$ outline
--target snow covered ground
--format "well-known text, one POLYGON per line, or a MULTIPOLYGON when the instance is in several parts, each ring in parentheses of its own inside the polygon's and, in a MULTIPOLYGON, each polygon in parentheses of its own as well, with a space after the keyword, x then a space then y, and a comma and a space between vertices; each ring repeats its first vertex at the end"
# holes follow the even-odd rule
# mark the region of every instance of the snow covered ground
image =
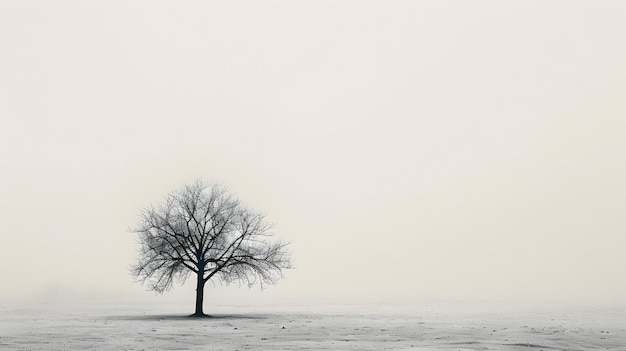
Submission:
POLYGON ((0 350, 300 350, 510 350, 626 350, 626 308, 599 307, 595 308, 489 304, 426 304, 419 306, 397 305, 277 307, 207 306, 206 311, 215 317, 208 319, 196 319, 185 317, 186 310, 180 306, 123 306, 119 305, 35 307, 23 309, 8 308, 0 309, 0 350))

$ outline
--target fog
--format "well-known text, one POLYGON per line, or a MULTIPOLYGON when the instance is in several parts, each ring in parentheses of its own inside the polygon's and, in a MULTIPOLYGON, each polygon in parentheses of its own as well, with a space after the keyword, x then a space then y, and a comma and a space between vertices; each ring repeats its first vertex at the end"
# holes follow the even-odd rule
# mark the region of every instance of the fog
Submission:
POLYGON ((626 303, 626 215, 626 64, 626 3, 617 1, 308 1, 105 1, 3 1, 0 5, 0 266, 1 304, 66 301, 184 301, 193 306, 193 283, 159 297, 133 282, 127 270, 136 258, 136 237, 131 232, 141 210, 180 186, 197 178, 221 181, 251 207, 263 211, 283 239, 290 242, 295 266, 278 285, 265 288, 207 286, 205 303, 258 304, 295 303, 396 303, 438 300, 613 302, 626 303))

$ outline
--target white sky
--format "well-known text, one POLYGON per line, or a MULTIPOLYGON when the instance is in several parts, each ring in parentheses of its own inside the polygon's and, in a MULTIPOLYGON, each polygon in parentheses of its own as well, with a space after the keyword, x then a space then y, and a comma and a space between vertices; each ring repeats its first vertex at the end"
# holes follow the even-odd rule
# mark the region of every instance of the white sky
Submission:
POLYGON ((140 210, 195 177, 222 181, 253 208, 265 211, 282 237, 291 242, 295 265, 280 284, 265 291, 232 288, 208 289, 206 303, 335 302, 405 302, 435 299, 626 302, 626 214, 626 1, 152 1, 1 1, 0 6, 0 301, 65 298, 143 299, 154 302, 181 299, 193 304, 193 284, 159 298, 132 281, 126 270, 135 260, 134 236, 126 231, 135 224, 140 210))

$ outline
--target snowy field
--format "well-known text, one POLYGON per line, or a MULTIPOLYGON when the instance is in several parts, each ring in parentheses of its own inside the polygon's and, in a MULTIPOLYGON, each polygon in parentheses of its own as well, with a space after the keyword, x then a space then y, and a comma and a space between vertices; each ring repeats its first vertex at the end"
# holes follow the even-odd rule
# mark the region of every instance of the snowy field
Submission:
POLYGON ((208 319, 196 319, 185 317, 186 310, 179 306, 127 306, 33 307, 25 309, 5 308, 0 310, 0 350, 347 350, 615 350, 626 350, 626 308, 549 307, 524 305, 510 306, 483 303, 471 305, 447 304, 427 304, 419 306, 390 305, 301 307, 257 307, 207 306, 206 311, 215 317, 208 319))

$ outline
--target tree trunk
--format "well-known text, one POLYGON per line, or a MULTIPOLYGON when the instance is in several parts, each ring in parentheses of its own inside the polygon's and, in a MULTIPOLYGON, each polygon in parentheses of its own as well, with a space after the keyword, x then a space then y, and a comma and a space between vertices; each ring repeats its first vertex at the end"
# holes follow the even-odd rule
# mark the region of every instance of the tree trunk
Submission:
POLYGON ((196 303, 194 316, 204 316, 203 309, 203 300, 204 288, 205 282, 203 278, 203 274, 199 273, 197 276, 196 300, 196 303))

